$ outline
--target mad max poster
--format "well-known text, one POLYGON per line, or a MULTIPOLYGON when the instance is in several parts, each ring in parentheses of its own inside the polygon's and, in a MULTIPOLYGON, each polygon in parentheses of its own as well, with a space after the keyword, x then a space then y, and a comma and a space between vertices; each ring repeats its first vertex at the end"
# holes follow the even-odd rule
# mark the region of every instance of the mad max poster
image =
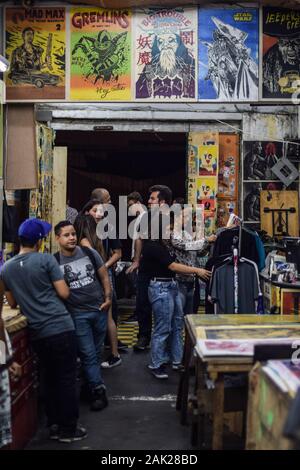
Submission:
POLYGON ((153 8, 137 13, 135 20, 135 57, 134 61, 135 75, 135 99, 142 100, 188 101, 196 99, 196 75, 195 60, 197 48, 197 8, 179 8, 161 9, 153 8))
POLYGON ((106 10, 89 7, 71 9, 71 80, 70 99, 75 100, 94 101, 105 100, 114 101, 131 99, 131 10, 106 10))
POLYGON ((65 99, 65 55, 66 45, 65 22, 65 9, 60 7, 49 7, 47 8, 6 8, 5 12, 6 24, 6 56, 10 63, 10 69, 6 76, 6 100, 58 100, 65 99))
POLYGON ((205 9, 199 8, 198 29, 198 100, 239 101, 258 100, 258 9, 233 9, 205 9))

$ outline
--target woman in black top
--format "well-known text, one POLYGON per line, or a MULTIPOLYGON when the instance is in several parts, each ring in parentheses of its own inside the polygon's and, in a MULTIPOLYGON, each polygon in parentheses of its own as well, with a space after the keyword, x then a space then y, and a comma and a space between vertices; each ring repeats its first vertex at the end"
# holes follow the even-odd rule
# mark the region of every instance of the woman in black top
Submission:
POLYGON ((210 272, 204 269, 195 267, 187 266, 175 262, 175 258, 171 256, 166 245, 166 240, 170 232, 170 226, 168 216, 160 214, 154 218, 158 221, 159 227, 157 235, 151 234, 151 224, 153 224, 153 214, 149 213, 148 220, 148 239, 144 241, 140 267, 140 271, 150 276, 151 280, 148 292, 150 302, 152 306, 154 321, 154 327, 151 345, 151 363, 149 367, 156 378, 162 379, 168 377, 165 371, 165 363, 171 359, 173 369, 176 370, 180 368, 183 351, 182 333, 183 327, 183 312, 182 305, 179 294, 178 286, 175 276, 176 273, 185 274, 195 274, 199 277, 207 280, 210 276, 210 272))

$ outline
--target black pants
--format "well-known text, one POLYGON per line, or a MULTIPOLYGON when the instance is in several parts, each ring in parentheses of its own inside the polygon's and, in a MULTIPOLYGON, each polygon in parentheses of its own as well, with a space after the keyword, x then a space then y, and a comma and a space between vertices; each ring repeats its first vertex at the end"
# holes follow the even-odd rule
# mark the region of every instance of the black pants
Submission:
POLYGON ((138 337, 143 337, 151 339, 152 323, 152 308, 148 298, 148 289, 150 282, 151 278, 149 275, 138 272, 137 285, 136 308, 136 313, 138 318, 139 330, 138 337))
POLYGON ((58 424, 62 431, 73 432, 76 428, 79 413, 78 410, 78 403, 76 391, 77 362, 77 347, 75 331, 70 331, 31 342, 37 355, 43 370, 45 391, 45 403, 48 425, 58 424))

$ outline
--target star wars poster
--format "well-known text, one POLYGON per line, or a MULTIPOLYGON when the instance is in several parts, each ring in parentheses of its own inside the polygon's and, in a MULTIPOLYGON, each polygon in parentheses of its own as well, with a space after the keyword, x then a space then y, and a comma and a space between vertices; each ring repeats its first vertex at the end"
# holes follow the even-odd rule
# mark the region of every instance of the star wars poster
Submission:
POLYGON ((288 9, 271 7, 263 7, 263 21, 262 74, 262 99, 287 99, 292 98, 294 93, 299 99, 300 87, 300 11, 288 9))
POLYGON ((196 99, 196 73, 195 60, 197 48, 197 8, 178 8, 167 9, 155 8, 146 9, 141 12, 137 12, 135 19, 135 43, 134 47, 135 53, 134 65, 135 69, 135 99, 142 100, 188 101, 196 99))
POLYGON ((131 10, 113 10, 90 7, 82 8, 72 8, 70 13, 71 31, 71 72, 70 99, 78 101, 100 101, 105 100, 111 101, 124 100, 131 101, 131 10))
POLYGON ((65 56, 66 44, 65 21, 65 8, 57 7, 48 7, 46 8, 6 8, 5 12, 6 24, 6 56, 10 63, 10 68, 6 76, 6 100, 26 100, 30 101, 37 100, 65 100, 65 56))
POLYGON ((198 100, 238 101, 256 101, 258 97, 258 80, 259 75, 258 68, 258 9, 242 8, 232 9, 228 8, 212 9, 199 8, 198 31, 198 100))
POLYGON ((244 141, 244 180, 277 180, 278 178, 272 171, 272 167, 283 157, 283 145, 281 142, 261 141, 244 141))

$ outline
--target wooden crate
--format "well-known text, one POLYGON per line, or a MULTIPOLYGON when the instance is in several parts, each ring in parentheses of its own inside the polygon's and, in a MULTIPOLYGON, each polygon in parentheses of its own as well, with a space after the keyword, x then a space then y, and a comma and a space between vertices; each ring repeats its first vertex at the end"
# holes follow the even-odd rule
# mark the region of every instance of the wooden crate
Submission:
POLYGON ((252 370, 249 377, 249 394, 247 418, 247 431, 246 448, 249 450, 286 450, 294 448, 292 442, 283 437, 283 430, 287 417, 288 412, 292 399, 289 395, 282 392, 279 388, 266 374, 258 363, 252 370))

